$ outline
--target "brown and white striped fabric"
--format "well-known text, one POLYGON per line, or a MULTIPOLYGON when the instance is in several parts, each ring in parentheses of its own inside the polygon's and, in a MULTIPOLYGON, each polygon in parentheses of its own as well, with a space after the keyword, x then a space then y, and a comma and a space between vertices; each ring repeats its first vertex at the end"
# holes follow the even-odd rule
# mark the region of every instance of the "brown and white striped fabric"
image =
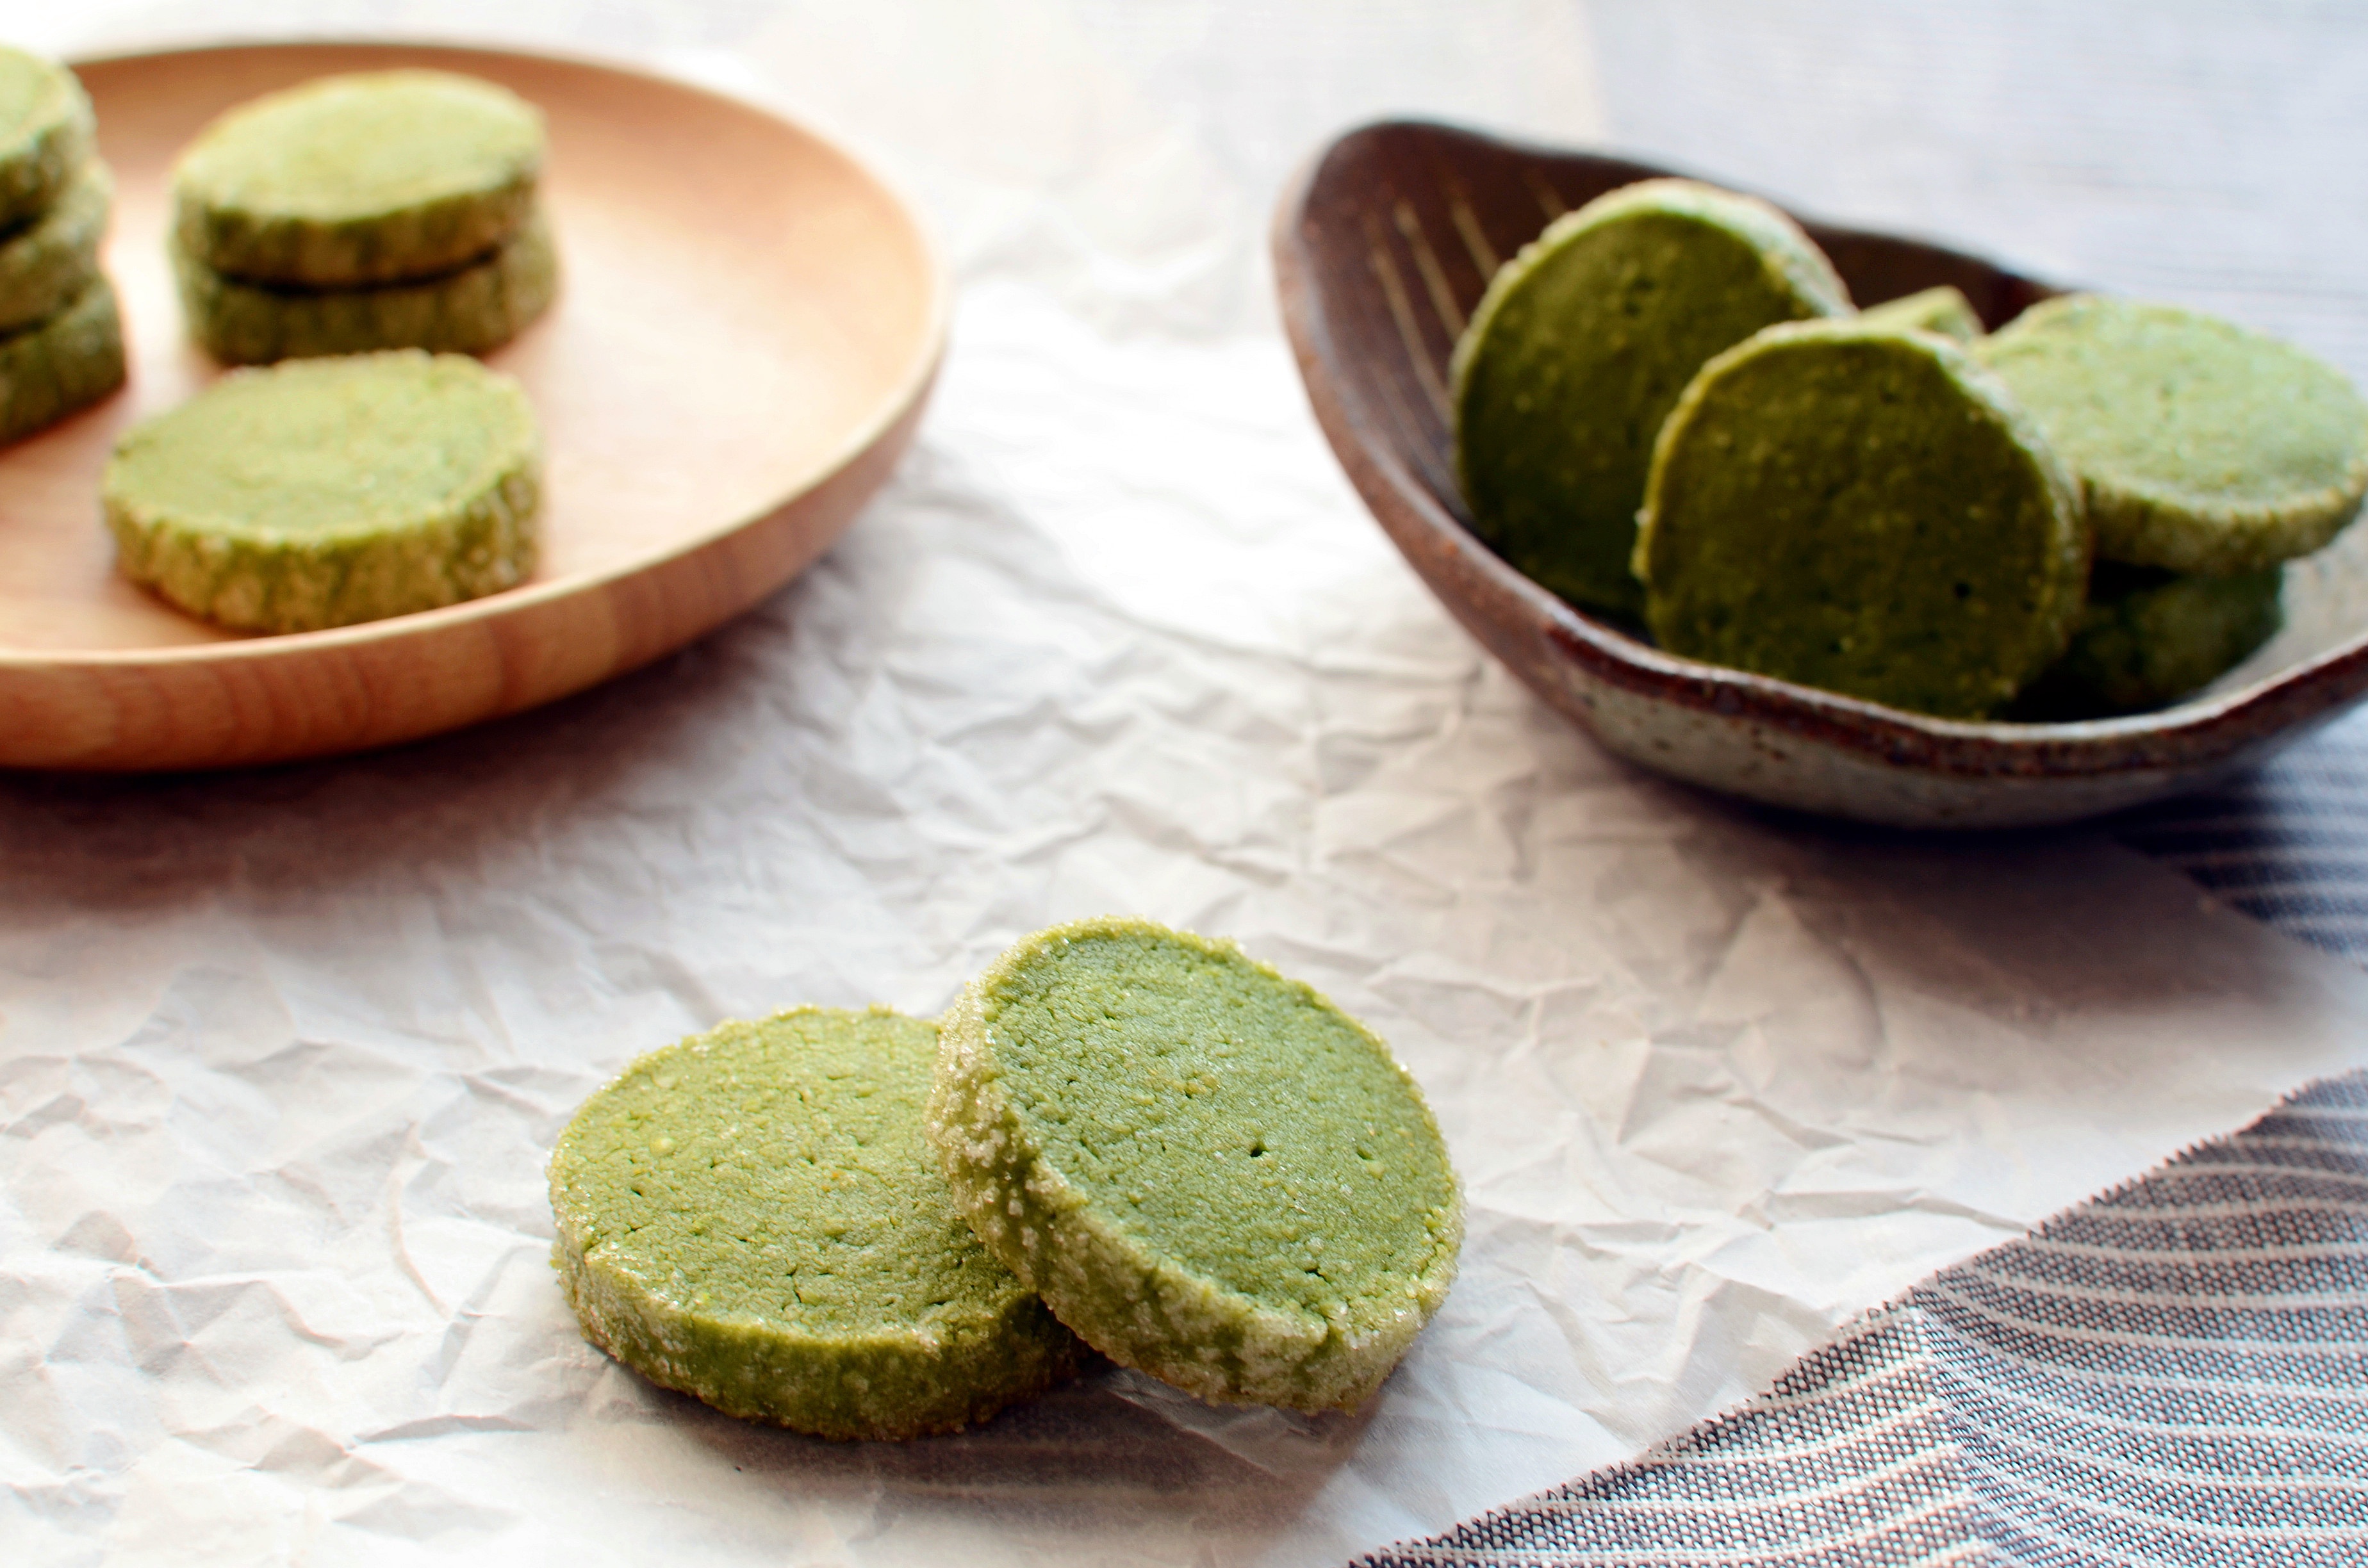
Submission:
POLYGON ((2130 814, 2117 825, 2123 842, 2186 873, 2224 902, 2296 937, 2355 960, 2368 960, 2368 711, 2355 711, 2269 763, 2212 790, 2130 814))
POLYGON ((2368 1073, 2313 1086, 2243 1131, 2201 1148, 2017 1241, 1939 1275, 1802 1362, 1767 1395, 1621 1468, 1590 1476, 1436 1538, 1363 1558, 1364 1568, 1642 1568, 1691 1563, 1806 1568, 1980 1563, 2077 1568, 2208 1564, 2338 1565, 2368 1562, 2368 1073))

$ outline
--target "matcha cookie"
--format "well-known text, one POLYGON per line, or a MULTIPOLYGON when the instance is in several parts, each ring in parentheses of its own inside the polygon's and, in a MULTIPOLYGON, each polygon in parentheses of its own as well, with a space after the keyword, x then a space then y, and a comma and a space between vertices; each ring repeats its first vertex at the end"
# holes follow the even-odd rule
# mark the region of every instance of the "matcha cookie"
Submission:
POLYGON ((721 1028, 642 1057, 582 1107, 559 1141, 549 1167, 557 1264, 586 1338, 657 1383, 692 1394, 726 1412, 836 1439, 901 1438, 956 1429, 1072 1375, 1081 1348, 1035 1296, 983 1249, 961 1217, 920 1126, 938 1041, 937 1026, 879 1008, 860 1013, 807 1007, 721 1028))
POLYGON ((2282 626, 2282 566, 2226 577, 2192 576, 2100 562, 2091 579, 2089 599, 2069 648, 2015 707, 2015 718, 2058 720, 2141 711, 2164 706, 2205 687, 2269 641, 2282 626))
POLYGON ((2051 443, 2080 478, 2100 558, 2184 573, 2226 575, 2256 570, 2322 548, 2356 515, 2368 490, 2368 406, 2340 373, 2299 349, 2223 321, 2175 307, 2082 294, 2038 303, 1982 345, 1977 352, 2041 425, 2051 443))
POLYGON ((104 165, 94 160, 85 165, 54 206, 25 228, 0 242, 0 333, 12 333, 53 317, 84 294, 98 275, 98 250, 108 224, 113 184, 104 165))
POLYGON ((1629 563, 1656 434, 1683 388, 1706 359, 1770 324, 1847 312, 1850 302, 1827 260, 1789 218, 1764 203, 1684 180, 1656 179, 1614 191, 1560 219, 1496 274, 1453 354, 1452 411, 1458 478, 1477 532, 1515 568, 1580 608, 1633 618, 1642 606, 1629 563))
POLYGON ((1417 1087, 1377 1038, 1312 989, 1247 958, 1235 947, 1129 919, 1080 921, 1023 939, 970 984, 947 1017, 928 1123, 962 1210, 986 1245, 1095 1349, 1208 1400, 1268 1403, 1306 1410, 1355 1407, 1377 1389, 1448 1294, 1463 1235, 1462 1199, 1436 1125, 1417 1087))
POLYGON ((173 259, 185 320, 195 341, 225 363, 248 364, 404 347, 463 354, 487 354, 508 341, 549 307, 558 287, 556 257, 548 228, 538 214, 518 235, 482 261, 439 278, 347 290, 296 290, 241 282, 217 272, 175 247, 173 259))
POLYGON ((241 105, 211 122, 180 156, 175 170, 175 235, 180 253, 226 277, 280 285, 343 289, 438 276, 480 259, 521 231, 532 208, 544 153, 543 120, 533 106, 493 83, 433 70, 399 70, 325 77, 241 105))
POLYGON ((63 312, 38 324, 0 339, 0 443, 16 441, 98 401, 123 385, 126 370, 120 320, 116 295, 104 277, 94 279, 63 312))
POLYGON ((182 405, 137 426, 120 439, 102 478, 102 503, 122 572, 187 610, 238 629, 279 632, 326 628, 438 608, 512 586, 529 575, 536 557, 541 454, 533 415, 518 384, 466 358, 404 351, 230 373, 182 405))
POLYGON ((1984 335, 1983 323, 1962 291, 1952 286, 1941 285, 1865 308, 1858 318, 1866 325, 1896 330, 1918 330, 1934 333, 1968 345, 1984 335))
POLYGON ((2082 604, 2089 555, 2074 484, 2030 420, 1991 377, 1946 340, 1843 321, 1772 327, 1711 361, 1688 389, 1659 437, 1636 555, 1652 631, 1666 649, 1682 655, 1941 716, 1978 719, 1998 710, 2065 649, 2082 604))
POLYGON ((54 204, 89 158, 95 137, 92 108, 78 81, 66 67, 13 48, 0 46, 0 232, 21 225, 54 204))

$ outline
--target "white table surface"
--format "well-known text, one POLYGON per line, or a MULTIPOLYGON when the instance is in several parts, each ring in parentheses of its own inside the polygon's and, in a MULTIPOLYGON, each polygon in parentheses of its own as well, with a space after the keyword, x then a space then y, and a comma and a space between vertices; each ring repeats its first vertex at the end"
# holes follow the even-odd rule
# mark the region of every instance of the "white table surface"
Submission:
POLYGON ((913 460, 838 551, 756 614, 650 671, 532 716, 374 757, 206 779, 0 785, 0 1537, 45 1562, 174 1555, 343 1561, 1307 1562, 1428 1531, 1638 1449, 1748 1394, 1856 1311, 2332 1071, 2368 1060, 2368 981, 2230 912, 2098 830, 1953 845, 1853 834, 1741 811, 1634 774, 1537 706, 1448 622, 1364 518, 1314 430, 1275 331, 1260 242, 1274 186, 1327 132, 1379 112, 1422 112, 1658 155, 1844 220, 1928 232, 2051 273, 2222 308, 2368 371, 2348 245, 2363 209, 2286 171, 2354 124, 2360 51, 2338 13, 2083 10, 1873 6, 936 4, 904 6, 83 5, 0 7, 0 32, 65 52, 253 36, 425 35, 598 53, 703 80, 839 129, 905 182, 942 233, 965 291, 942 392, 913 460), (649 1390, 576 1340, 546 1264, 541 1161, 573 1105, 633 1053, 717 1020, 803 1001, 935 1010, 1006 941, 1039 925, 1111 909, 1233 935, 1372 1019, 1432 1093, 1472 1196, 1473 1240, 1457 1295, 1375 1408, 1355 1421, 1214 1411, 1109 1376, 960 1440, 839 1449, 742 1426, 649 1390))

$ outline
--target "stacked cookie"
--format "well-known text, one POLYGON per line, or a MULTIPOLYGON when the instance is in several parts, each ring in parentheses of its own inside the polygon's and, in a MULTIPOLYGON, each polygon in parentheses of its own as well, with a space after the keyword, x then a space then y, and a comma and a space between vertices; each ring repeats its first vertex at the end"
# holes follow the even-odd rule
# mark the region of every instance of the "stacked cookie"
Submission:
POLYGON ((1945 717, 1977 718, 2000 710, 2062 653, 2081 605, 2090 551, 2076 483, 2032 419, 1951 339, 1846 318, 1769 327, 1711 359, 1688 384, 1659 432, 1641 513, 1634 560, 1645 588, 1646 621, 1659 645, 1686 656, 1945 717))
POLYGON ((219 359, 238 364, 407 347, 482 355, 508 341, 548 307, 558 287, 555 248, 537 195, 546 149, 542 118, 533 106, 494 84, 439 71, 402 70, 326 77, 251 101, 219 117, 189 146, 176 167, 172 260, 190 335, 219 359))
POLYGON ((756 1023, 734 1022, 642 1057, 582 1108, 561 1141, 550 1170, 557 1229, 554 1257, 586 1337, 662 1385, 692 1393, 728 1413, 837 1439, 900 1438, 956 1429, 1075 1374, 1083 1348, 1030 1290, 990 1256, 965 1225, 923 1136, 923 1111, 939 1044, 937 1026, 881 1008, 861 1012, 801 1007, 756 1023))
POLYGON ((1353 1410, 1376 1391, 1448 1294, 1463 1235, 1463 1195, 1422 1093, 1380 1040, 1314 990, 1222 943, 1127 918, 1076 922, 1022 939, 970 984, 940 1026, 889 1013, 800 1008, 755 1024, 733 1023, 643 1057, 586 1103, 560 1139, 550 1166, 557 1266, 586 1337, 654 1380, 731 1412, 834 1438, 901 1438, 957 1428, 1071 1375, 1089 1348, 1207 1399, 1353 1410))
POLYGON ((77 81, 64 67, 14 49, 0 48, 0 442, 17 439, 97 401, 123 383, 125 368, 120 315, 113 290, 99 269, 98 251, 109 216, 112 189, 107 168, 95 157, 93 111, 77 81))
POLYGON ((1766 203, 1679 179, 1618 189, 1558 220, 1496 274, 1454 353, 1453 412, 1458 473, 1475 531, 1518 569, 1574 605, 1640 629, 1679 655, 1946 718, 2055 720, 2138 710, 2177 700, 2232 668, 2280 626, 2281 562, 2323 548, 2358 515, 2368 494, 2368 406, 2340 373, 2291 347, 2190 311, 2085 295, 2050 301, 1990 336, 1962 294, 1943 286, 1858 312, 1811 237, 1766 203))
POLYGON ((1633 621, 1644 610, 1644 590, 1631 569, 1638 512, 1657 429, 1695 372, 1713 356, 1772 324, 1850 314, 1845 286, 1810 238, 1772 206, 1689 181, 1662 178, 1616 190, 1562 220, 1497 272, 1454 354, 1453 369, 1459 481, 1484 537, 1524 574, 1570 602, 1633 621))
POLYGON ((2294 347, 2191 310, 2092 295, 2071 295, 2039 303, 1973 349, 2031 414, 2078 478, 2098 561, 2068 652, 2025 696, 2021 716, 2052 718, 2143 710, 2171 701, 2224 673, 2269 639, 2282 624, 2282 564, 2325 548, 2356 517, 2368 492, 2368 407, 2341 373, 2294 347))
POLYGON ((946 1017, 926 1129, 970 1230, 1071 1329, 1102 1354, 1210 1401, 1269 1403, 1304 1411, 1355 1410, 1377 1390, 1448 1295, 1463 1234, 1463 1198, 1436 1122, 1417 1086, 1379 1038, 1317 992, 1247 958, 1237 946, 1125 917, 1078 921, 1021 939, 969 985, 946 1017))

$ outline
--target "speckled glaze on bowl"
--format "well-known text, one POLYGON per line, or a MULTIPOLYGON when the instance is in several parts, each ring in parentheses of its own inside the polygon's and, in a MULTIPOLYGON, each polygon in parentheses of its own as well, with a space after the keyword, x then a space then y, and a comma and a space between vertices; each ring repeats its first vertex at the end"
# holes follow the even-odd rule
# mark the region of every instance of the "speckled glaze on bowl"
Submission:
MULTIPOLYGON (((1600 156, 1527 146, 1434 124, 1387 121, 1347 133, 1315 159, 1281 199, 1272 238, 1282 312, 1317 417, 1348 473, 1390 538, 1450 611, 1543 699, 1622 756, 1680 779, 1782 806, 1876 824, 1927 827, 2021 826, 2072 821, 2193 789, 2260 758, 2368 692, 2368 528, 2286 572, 2287 631, 2199 697, 2153 714, 2069 724, 1949 722, 1676 657, 1577 611, 1520 575, 1474 536, 1452 477, 1447 369, 1453 343, 1495 267, 1557 215, 1622 185, 1675 171, 1600 156)), ((1944 282, 1960 288, 1992 329, 2056 289, 1931 244, 1805 222, 1863 306, 1944 282)))

